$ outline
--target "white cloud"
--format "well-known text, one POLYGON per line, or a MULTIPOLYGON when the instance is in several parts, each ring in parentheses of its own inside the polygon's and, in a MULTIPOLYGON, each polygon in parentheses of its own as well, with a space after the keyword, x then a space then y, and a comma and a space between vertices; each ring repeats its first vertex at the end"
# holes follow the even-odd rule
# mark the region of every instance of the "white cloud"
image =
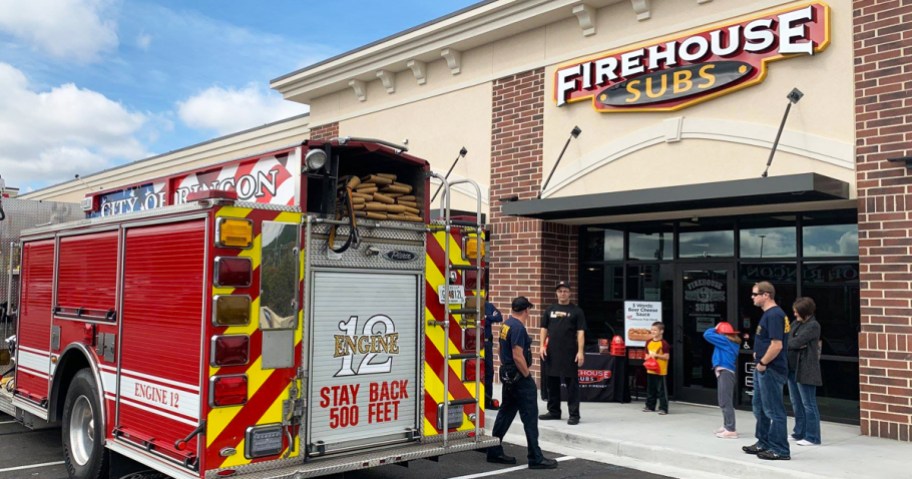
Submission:
POLYGON ((144 32, 137 35, 136 40, 136 44, 141 50, 148 51, 151 45, 152 40, 152 36, 144 32))
POLYGON ((111 0, 0 0, 0 32, 5 32, 54 57, 85 63, 98 60, 101 54, 117 48, 118 40, 115 21, 103 18, 113 5, 111 0))
POLYGON ((212 130, 221 135, 239 131, 307 112, 308 107, 285 100, 255 83, 251 83, 242 89, 211 87, 198 94, 178 103, 179 117, 184 123, 192 128, 212 130))
POLYGON ((72 84, 65 84, 46 91, 34 91, 25 75, 17 69, 5 63, 0 63, 0 90, 4 95, 0 110, 0 173, 6 180, 7 185, 25 188, 43 186, 70 179, 76 174, 86 175, 127 160, 137 160, 149 155, 137 137, 148 120, 144 114, 129 111, 122 105, 94 91, 79 88, 72 84))

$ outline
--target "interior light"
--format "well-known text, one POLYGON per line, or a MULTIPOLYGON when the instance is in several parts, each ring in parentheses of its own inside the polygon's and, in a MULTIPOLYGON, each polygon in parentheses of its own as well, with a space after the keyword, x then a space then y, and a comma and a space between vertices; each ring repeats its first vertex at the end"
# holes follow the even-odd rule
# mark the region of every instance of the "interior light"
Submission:
POLYGON ((213 407, 220 407, 246 404, 247 399, 248 387, 248 383, 246 375, 234 375, 230 376, 216 376, 211 378, 210 383, 210 405, 213 407))
POLYGON ((325 151, 321 149, 312 149, 306 154, 305 159, 305 164, 308 170, 308 171, 315 172, 321 169, 326 165, 327 155, 325 151))
POLYGON ((216 326, 230 326, 245 325, 249 324, 251 301, 250 296, 246 295, 220 295, 213 298, 213 324, 216 326))
POLYGON ((253 225, 251 220, 239 218, 233 218, 219 217, 216 226, 217 247, 232 247, 246 249, 252 247, 253 237, 253 225))

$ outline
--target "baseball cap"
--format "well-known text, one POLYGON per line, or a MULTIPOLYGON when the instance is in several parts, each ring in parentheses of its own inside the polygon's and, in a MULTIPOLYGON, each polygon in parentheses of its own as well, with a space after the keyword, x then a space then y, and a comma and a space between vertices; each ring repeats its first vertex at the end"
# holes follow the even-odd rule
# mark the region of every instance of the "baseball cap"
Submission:
POLYGON ((556 290, 562 288, 566 288, 570 289, 570 287, 569 282, 565 281, 559 281, 556 286, 555 289, 556 290))
POLYGON ((534 306, 525 296, 520 296, 513 299, 511 306, 512 311, 517 312, 521 312, 534 306))

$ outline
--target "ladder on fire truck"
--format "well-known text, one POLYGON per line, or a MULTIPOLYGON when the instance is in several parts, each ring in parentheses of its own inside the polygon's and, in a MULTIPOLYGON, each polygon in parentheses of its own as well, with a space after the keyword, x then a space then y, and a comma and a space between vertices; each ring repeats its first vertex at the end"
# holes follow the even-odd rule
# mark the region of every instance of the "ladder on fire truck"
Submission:
MULTIPOLYGON (((474 360, 475 393, 473 399, 456 399, 444 398, 442 416, 442 437, 444 447, 448 445, 449 423, 449 412, 451 407, 475 406, 476 414, 483 414, 483 396, 481 392, 481 346, 483 342, 481 323, 477 318, 483 318, 484 302, 482 295, 484 248, 481 196, 481 189, 477 183, 469 179, 459 179, 451 181, 444 177, 431 171, 430 176, 438 179, 443 189, 439 219, 431 224, 431 231, 445 231, 447 238, 454 229, 462 230, 464 241, 463 250, 465 258, 471 260, 468 264, 455 264, 450 257, 450 241, 444 241, 444 280, 445 284, 444 303, 445 314, 441 321, 428 319, 428 327, 443 327, 445 338, 449 338, 451 323, 449 319, 450 315, 462 317, 459 323, 464 329, 472 325, 475 336, 475 351, 451 354, 449 341, 444 341, 444 359, 440 376, 444 383, 443 391, 449 391, 450 376, 447 371, 451 360, 474 360), (453 220, 451 216, 451 188, 459 184, 467 184, 474 189, 476 205, 474 222, 453 220), (456 305, 448 289, 454 271, 475 272, 474 296, 474 308, 450 308, 456 305), (474 247, 468 244, 474 239, 474 247)), ((474 421, 475 437, 480 437, 480 420, 474 421)))

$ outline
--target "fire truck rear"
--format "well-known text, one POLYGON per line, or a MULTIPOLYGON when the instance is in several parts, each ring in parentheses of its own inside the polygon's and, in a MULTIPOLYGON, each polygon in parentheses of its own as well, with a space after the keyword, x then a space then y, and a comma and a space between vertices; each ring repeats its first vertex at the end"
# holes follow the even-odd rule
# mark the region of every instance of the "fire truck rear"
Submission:
POLYGON ((28 230, 21 238, 21 271, 15 376, 11 403, 18 420, 34 428, 60 424, 67 470, 75 478, 118 477, 145 467, 171 477, 305 478, 489 447, 499 442, 484 432, 480 327, 484 248, 480 210, 472 222, 454 221, 449 214, 450 184, 445 183, 440 222, 429 222, 429 163, 406 154, 404 148, 372 140, 333 139, 233 161, 205 171, 192 172, 87 197, 86 220, 28 230))

